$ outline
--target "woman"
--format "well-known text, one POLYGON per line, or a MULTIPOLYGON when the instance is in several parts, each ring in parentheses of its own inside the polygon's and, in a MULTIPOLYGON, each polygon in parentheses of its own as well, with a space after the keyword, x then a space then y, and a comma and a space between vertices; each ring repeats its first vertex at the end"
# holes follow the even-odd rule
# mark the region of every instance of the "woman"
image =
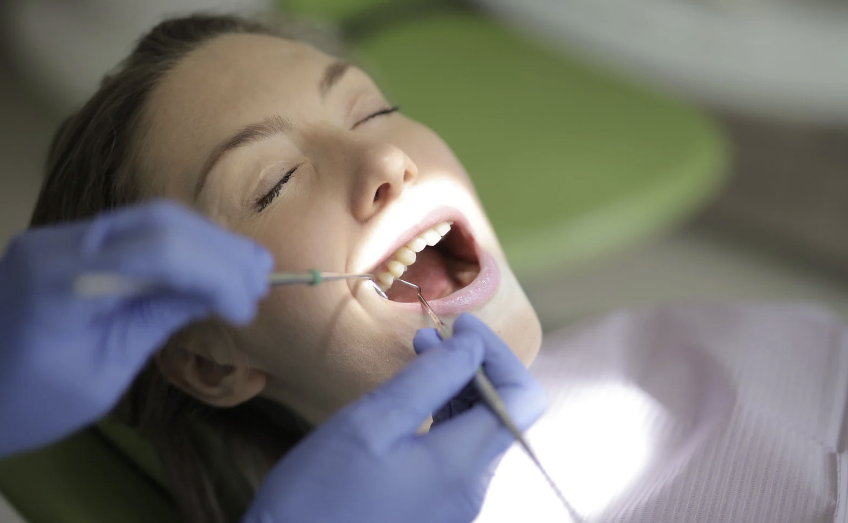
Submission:
POLYGON ((415 355, 410 342, 418 328, 429 325, 415 297, 391 280, 405 269, 406 278, 420 284, 437 313, 449 317, 471 310, 501 335, 527 365, 533 358, 542 339, 538 320, 510 270, 464 170, 448 148, 432 131, 398 113, 364 72, 297 40, 286 39, 262 25, 234 18, 197 16, 163 22, 149 33, 117 71, 105 79, 94 97, 59 130, 50 153, 47 177, 32 219, 33 227, 76 219, 142 200, 165 197, 195 208, 221 225, 259 241, 273 253, 279 270, 375 271, 390 300, 382 299, 370 285, 327 284, 319 287, 275 290, 262 304, 253 324, 237 329, 216 321, 193 325, 170 340, 131 391, 118 412, 155 444, 182 507, 193 521, 237 520, 265 473, 307 430, 395 373, 415 355))
MULTIPOLYGON (((236 521, 268 468, 313 426, 396 372, 414 354, 408 340, 427 322, 412 293, 393 281, 399 274, 420 285, 438 313, 447 317, 471 310, 500 334, 527 365, 536 357, 540 342, 540 325, 505 261, 465 171, 444 143, 432 131, 400 114, 362 71, 298 41, 284 38, 262 26, 229 17, 188 17, 159 24, 75 117, 62 126, 51 151, 47 178, 33 218, 34 226, 66 221, 149 198, 168 197, 195 208, 226 227, 255 239, 273 251, 280 270, 375 271, 390 300, 384 300, 367 284, 276 290, 262 303, 256 321, 238 330, 219 321, 196 324, 171 339, 125 399, 119 414, 154 443, 168 472, 179 502, 192 521, 236 521)), ((548 386, 553 406, 531 434, 532 441, 578 514, 607 521, 696 522, 812 522, 844 520, 848 463, 841 437, 848 373, 845 328, 834 318, 818 312, 780 308, 686 307, 620 315, 549 342, 533 370, 548 386)), ((568 520, 545 483, 520 454, 508 453, 493 480, 482 520, 568 520)))

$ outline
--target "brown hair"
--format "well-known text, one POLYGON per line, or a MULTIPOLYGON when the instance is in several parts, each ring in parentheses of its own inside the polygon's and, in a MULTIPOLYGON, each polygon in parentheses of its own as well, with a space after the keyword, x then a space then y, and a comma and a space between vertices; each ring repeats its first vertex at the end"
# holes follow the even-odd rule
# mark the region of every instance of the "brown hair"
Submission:
MULTIPOLYGON (((306 41, 326 50, 332 41, 299 25, 271 26, 232 16, 196 15, 162 22, 141 39, 127 59, 103 79, 98 90, 86 104, 59 127, 49 151, 46 176, 29 225, 34 227, 84 218, 144 199, 135 153, 145 106, 152 91, 169 71, 192 50, 218 36, 235 33, 263 34, 306 41)), ((114 413, 152 443, 165 469, 173 495, 187 519, 194 523, 225 523, 238 522, 267 470, 309 430, 307 424, 294 413, 277 404, 258 398, 232 409, 214 409, 194 399, 168 383, 153 362, 139 376, 114 413)), ((168 344, 180 344, 204 335, 226 335, 222 327, 208 322, 188 327, 170 339, 168 344)))

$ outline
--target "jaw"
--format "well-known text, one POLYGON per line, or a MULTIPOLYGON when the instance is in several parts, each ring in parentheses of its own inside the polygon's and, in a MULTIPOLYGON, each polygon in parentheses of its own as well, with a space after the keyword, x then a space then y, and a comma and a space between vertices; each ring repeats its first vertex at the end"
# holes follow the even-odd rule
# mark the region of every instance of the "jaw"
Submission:
MULTIPOLYGON (((389 379, 416 357, 412 347, 412 339, 417 329, 434 327, 418 302, 394 302, 378 297, 369 281, 359 280, 316 287, 278 288, 263 307, 261 338, 252 340, 263 347, 264 357, 257 367, 266 369, 277 378, 270 380, 266 395, 294 409, 313 423, 319 423, 344 405, 389 379), (267 332, 276 332, 275 336, 268 338, 267 332)), ((539 348, 541 331, 533 310, 508 266, 494 244, 494 255, 477 245, 480 272, 474 280, 486 279, 488 274, 496 271, 492 295, 480 303, 474 302, 473 296, 460 305, 451 305, 464 290, 477 284, 471 284, 445 298, 430 300, 439 315, 450 324, 450 316, 467 311, 480 318, 511 347, 525 365, 530 365, 539 348)), ((406 275, 412 281, 414 274, 410 269, 406 275)), ((484 236, 488 246, 492 240, 484 236)))

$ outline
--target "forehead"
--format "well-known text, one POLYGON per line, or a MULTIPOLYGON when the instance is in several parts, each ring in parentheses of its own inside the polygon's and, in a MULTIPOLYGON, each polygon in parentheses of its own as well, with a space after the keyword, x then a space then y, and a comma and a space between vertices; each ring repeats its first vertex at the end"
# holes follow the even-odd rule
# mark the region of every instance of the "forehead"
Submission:
POLYGON ((145 113, 146 129, 141 160, 150 176, 157 179, 156 173, 168 174, 165 179, 152 180, 168 184, 166 195, 174 196, 181 180, 197 169, 214 145, 240 127, 275 114, 296 118, 296 110, 304 110, 320 100, 319 85, 323 72, 334 59, 303 43, 264 35, 235 34, 217 37, 189 53, 166 75, 152 93, 145 113))

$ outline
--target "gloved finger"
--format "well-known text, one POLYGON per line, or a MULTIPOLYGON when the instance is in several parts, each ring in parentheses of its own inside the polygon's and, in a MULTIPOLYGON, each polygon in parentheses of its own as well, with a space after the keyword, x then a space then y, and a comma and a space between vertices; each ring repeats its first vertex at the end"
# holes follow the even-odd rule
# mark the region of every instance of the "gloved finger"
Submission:
MULTIPOLYGON (((213 248, 217 256, 231 258, 236 265, 246 267, 256 264, 268 270, 251 270, 240 273, 249 288, 255 289, 264 294, 269 287, 267 276, 273 268, 273 257, 265 247, 251 239, 229 231, 187 207, 166 200, 162 200, 147 204, 139 209, 140 219, 144 221, 151 230, 165 231, 180 237, 191 237, 213 248)), ((127 237, 125 233, 120 237, 127 237)))
POLYGON ((463 414, 430 429, 428 434, 420 436, 414 444, 425 446, 443 471, 444 476, 462 478, 467 482, 475 481, 482 476, 496 458, 508 449, 515 439, 483 405, 478 405, 463 414))
MULTIPOLYGON (((443 422, 470 409, 479 399, 479 396, 473 382, 469 382, 455 397, 451 398, 448 402, 432 413, 433 423, 435 425, 443 422)), ((412 344, 417 354, 421 354, 433 347, 438 346, 442 341, 436 329, 431 328, 418 330, 412 344)))
POLYGON ((505 342, 498 336, 483 322, 471 314, 464 313, 458 317, 453 326, 454 333, 472 332, 482 337, 486 348, 486 352, 484 364, 486 374, 495 386, 499 388, 509 385, 516 385, 520 386, 535 380, 523 364, 505 342))
POLYGON ((111 369, 121 369, 131 379, 135 376, 154 353, 161 348, 172 334, 189 323, 202 319, 210 315, 212 311, 206 300, 183 296, 153 295, 124 302, 115 312, 115 320, 107 323, 108 328, 104 333, 104 347, 110 348, 109 354, 105 354, 103 363, 107 365, 115 364, 111 369))
POLYGON ((459 392, 473 376, 483 360, 483 347, 481 339, 475 335, 466 333, 452 338, 431 349, 411 362, 393 378, 358 401, 349 412, 349 418, 358 434, 373 448, 384 449, 405 437, 412 437, 425 418, 459 392))
MULTIPOLYGON (((537 380, 532 380, 521 386, 498 388, 498 394, 514 423, 522 432, 529 428, 545 411, 547 404, 547 395, 537 380)), ((440 425, 439 428, 450 426, 455 426, 459 427, 467 424, 472 427, 476 416, 490 417, 499 426, 505 428, 498 418, 485 402, 482 400, 469 411, 453 418, 440 425), (472 412, 477 412, 474 416, 470 416, 472 412)), ((469 429, 472 433, 474 428, 469 429)))
MULTIPOLYGON (((499 375, 499 369, 514 367, 514 371, 506 375, 501 370, 499 383, 502 388, 511 385, 521 386, 527 378, 532 378, 514 354, 503 341, 492 332, 484 323, 473 316, 467 314, 459 317, 467 316, 471 321, 464 319, 459 321, 459 329, 472 330, 481 334, 486 342, 487 350, 483 365, 487 367, 487 375, 491 372, 499 375)), ((442 423, 468 410, 481 399, 476 388, 472 383, 433 414, 434 425, 442 423)), ((440 343, 441 339, 435 329, 423 329, 418 331, 414 340, 415 351, 420 353, 430 347, 440 343)))
MULTIPOLYGON (((437 454, 434 459, 448 467, 456 466, 456 470, 447 470, 446 473, 468 478, 470 482, 484 473, 498 457, 504 453, 515 441, 515 437, 496 417, 486 405, 480 403, 470 410, 439 425, 432 428, 428 434, 420 437, 417 444, 427 445, 433 453, 437 454)), ((545 403, 531 399, 529 404, 519 409, 511 408, 510 412, 519 429, 524 432, 540 417, 545 403)))
POLYGON ((129 286, 124 294, 129 301, 148 294, 189 296, 205 299, 208 305, 229 321, 240 323, 247 321, 253 308, 251 303, 259 298, 258 291, 245 284, 245 278, 238 275, 247 269, 225 256, 220 256, 206 245, 191 238, 170 237, 165 239, 158 233, 151 233, 125 240, 122 245, 107 248, 92 265, 96 270, 116 273, 132 282, 139 282, 138 287, 129 286))
MULTIPOLYGON (((262 271, 266 276, 271 268, 260 259, 251 264, 235 259, 224 254, 219 246, 211 245, 197 238, 169 235, 164 237, 159 231, 127 238, 116 245, 107 247, 92 264, 94 270, 114 272, 120 275, 140 279, 160 294, 172 293, 205 298, 212 308, 230 322, 242 324, 252 319, 255 303, 266 291, 245 284, 245 278, 238 275, 262 271)), ((138 295, 148 293, 152 290, 141 288, 132 294, 138 295)))
POLYGON ((82 243, 81 247, 84 255, 94 255, 113 240, 150 230, 162 230, 181 231, 188 235, 200 237, 208 241, 229 241, 230 236, 237 242, 243 242, 248 250, 255 243, 248 239, 239 237, 217 225, 202 215, 178 203, 166 200, 156 200, 137 205, 125 207, 100 214, 93 221, 82 243))
POLYGON ((443 341, 439 336, 436 329, 432 328, 427 329, 419 329, 416 334, 413 340, 413 346, 416 353, 420 355, 432 347, 439 344, 443 341))
MULTIPOLYGON (((82 241, 82 251, 84 256, 92 257, 111 247, 120 249, 121 244, 145 233, 159 233, 164 237, 181 238, 192 238, 207 245, 216 247, 218 257, 232 258, 235 264, 251 265, 257 263, 263 266, 274 263, 269 251, 256 242, 228 231, 195 212, 176 203, 162 200, 126 208, 98 216, 91 225, 82 241)), ((253 272, 245 273, 245 283, 252 288, 261 289, 267 288, 267 273, 253 272)))
MULTIPOLYGON (((485 372, 495 386, 500 397, 518 428, 523 432, 538 419, 545 410, 546 396, 542 387, 503 341, 482 322, 470 315, 465 314, 459 317, 454 325, 455 335, 473 332, 481 336, 486 346, 484 361, 485 372)), ((433 437, 432 443, 439 448, 449 449, 444 452, 452 452, 456 449, 464 449, 444 458, 447 460, 460 459, 463 455, 470 456, 474 451, 475 467, 484 467, 495 457, 510 445, 514 437, 484 402, 480 402, 469 411, 433 427, 427 437, 433 437)))
POLYGON ((481 400, 478 390, 472 380, 453 398, 433 414, 433 425, 437 425, 444 422, 469 410, 481 400))
MULTIPOLYGON (((525 369, 521 363, 517 361, 518 371, 524 375, 521 379, 507 384, 496 384, 492 382, 496 387, 498 395, 518 428, 523 432, 533 424, 544 412, 547 406, 547 395, 540 383, 525 369)), ((494 417, 495 415, 483 400, 478 406, 482 407, 494 417)))

